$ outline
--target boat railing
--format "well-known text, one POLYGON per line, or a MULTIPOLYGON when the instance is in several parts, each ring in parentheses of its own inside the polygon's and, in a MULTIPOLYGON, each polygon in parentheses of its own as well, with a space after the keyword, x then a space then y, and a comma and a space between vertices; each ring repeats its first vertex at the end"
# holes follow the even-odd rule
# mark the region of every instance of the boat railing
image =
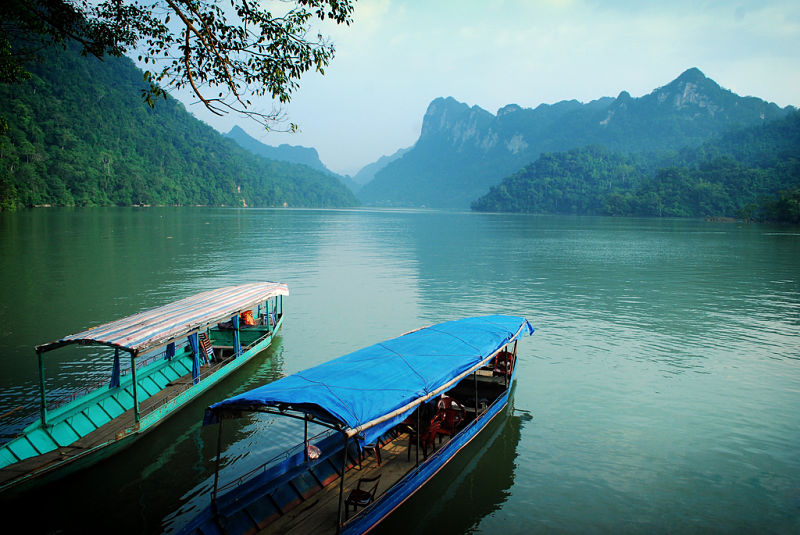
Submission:
POLYGON ((271 329, 255 340, 249 344, 242 346, 242 351, 248 350, 260 343, 268 337, 275 335, 275 331, 271 329))
MULTIPOLYGON (((106 379, 95 381, 79 390, 73 391, 48 401, 48 405, 51 409, 56 409, 64 406, 97 390, 108 387, 110 379, 106 379)), ((166 355, 166 349, 154 353, 146 354, 141 358, 136 360, 136 364, 137 370, 141 369, 156 361, 164 359, 166 355)), ((126 359, 121 359, 121 364, 126 367, 120 370, 120 377, 128 376, 131 372, 130 362, 126 359)), ((178 351, 184 346, 179 346, 178 351)))
MULTIPOLYGON (((140 409, 140 416, 145 416, 166 405, 173 401, 195 385, 191 379, 184 383, 173 383, 173 386, 180 386, 169 394, 160 398, 148 405, 150 398, 141 402, 140 409)), ((198 383, 215 372, 221 367, 215 367, 207 366, 201 369, 198 378, 198 383)), ((231 359, 226 359, 226 361, 231 359)))
MULTIPOLYGON (((92 383, 78 390, 48 400, 48 406, 52 409, 60 408, 95 391, 108 386, 110 379, 103 379, 92 383)), ((145 415, 150 413, 174 400, 191 387, 191 382, 148 406, 144 400, 140 415, 145 415)), ((157 361, 162 360, 166 357, 166 347, 162 350, 146 354, 136 360, 137 371, 157 361)), ((262 341, 269 336, 274 335, 274 331, 269 331, 250 344, 242 347, 243 351, 248 350, 262 341)), ((131 374, 130 364, 127 359, 121 359, 121 364, 126 367, 120 370, 120 378, 131 374)), ((218 367, 201 368, 199 377, 201 381, 216 371, 218 367)), ((184 343, 176 347, 176 353, 180 354, 189 343, 184 343)), ((231 359, 225 359, 226 362, 231 359)))
MULTIPOLYGON (((173 401, 194 385, 191 381, 183 385, 170 394, 160 398, 148 406, 146 400, 140 408, 140 414, 143 416, 149 414, 173 401)), ((220 362, 219 366, 205 366, 201 367, 198 377, 198 383, 229 363, 235 357, 229 356, 220 362)), ((268 337, 274 335, 274 331, 270 330, 250 344, 242 346, 242 352, 247 351, 268 337)))
POLYGON ((334 434, 336 431, 332 429, 326 429, 309 438, 307 442, 302 442, 278 454, 264 463, 252 469, 246 473, 220 486, 218 490, 220 494, 243 484, 258 475, 266 471, 273 466, 289 459, 293 456, 303 451, 307 444, 311 445, 314 442, 318 442, 334 434))
POLYGON ((160 398, 151 404, 147 404, 149 399, 141 402, 139 409, 140 418, 150 414, 151 413, 173 401, 183 393, 191 388, 192 384, 191 382, 184 385, 180 385, 181 387, 168 395, 160 398))
POLYGON ((101 381, 97 381, 76 391, 71 392, 58 397, 48 402, 48 410, 56 409, 64 406, 86 395, 103 387, 103 386, 107 387, 109 383, 108 379, 101 381))

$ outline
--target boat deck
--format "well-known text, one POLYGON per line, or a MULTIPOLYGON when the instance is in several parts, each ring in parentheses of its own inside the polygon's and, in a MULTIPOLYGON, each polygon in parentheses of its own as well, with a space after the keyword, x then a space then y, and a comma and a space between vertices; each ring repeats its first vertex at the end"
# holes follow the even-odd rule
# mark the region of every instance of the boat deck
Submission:
MULTIPOLYGON (((101 426, 68 445, 59 445, 53 450, 20 460, 11 465, 0 468, 0 486, 22 476, 36 472, 46 471, 59 465, 64 461, 70 461, 88 453, 97 447, 120 440, 136 432, 134 409, 130 408, 101 426)), ((147 415, 189 389, 192 385, 192 371, 168 383, 165 387, 139 403, 140 417, 147 415)), ((215 361, 201 368, 201 378, 212 374, 227 364, 231 359, 230 357, 220 361, 215 361)), ((130 385, 126 390, 130 391, 130 385)))
POLYGON ((289 294, 286 285, 272 282, 255 282, 208 291, 79 332, 35 347, 39 363, 40 417, 30 423, 16 436, 0 445, 0 492, 40 476, 64 475, 100 460, 121 449, 135 438, 157 425, 176 410, 211 387, 252 357, 269 346, 275 333, 281 326, 283 314, 283 296, 289 294), (61 400, 47 393, 44 354, 57 349, 76 345, 101 347, 92 357, 113 359, 110 379, 101 380, 103 373, 97 372, 99 384, 85 385, 83 379, 71 388, 59 387, 56 392, 69 391, 61 400), (122 356, 131 358, 129 365, 123 367, 122 356))
MULTIPOLYGON (((268 490, 254 499, 246 491, 240 495, 243 502, 235 512, 230 512, 216 517, 216 525, 209 530, 199 529, 192 533, 261 534, 280 533, 332 533, 336 531, 339 506, 341 461, 328 460, 332 464, 312 476, 310 472, 287 483, 268 490)), ((381 476, 375 496, 376 500, 417 467, 416 445, 412 444, 409 451, 409 432, 401 431, 380 446, 381 462, 379 466, 373 450, 367 449, 360 464, 349 455, 345 480, 344 499, 356 488, 360 479, 381 476)), ((493 375, 491 371, 482 371, 476 375, 483 402, 492 403, 505 390, 506 378, 493 375)), ((474 396, 476 384, 469 378, 461 389, 455 387, 451 392, 463 391, 463 399, 474 396)), ((451 438, 443 433, 437 437, 434 451, 429 448, 428 455, 444 446, 451 438)), ((473 406, 466 405, 467 423, 475 419, 477 410, 472 399, 473 406)), ((477 409, 478 417, 486 411, 485 406, 477 409)), ((354 517, 362 511, 353 512, 351 507, 350 516, 354 517)), ((419 452, 419 462, 423 462, 423 451, 419 452)))
MULTIPOLYGON (((280 533, 284 534, 331 533, 336 532, 340 485, 337 477, 336 482, 328 485, 310 497, 306 501, 280 517, 257 533, 264 534, 280 533)), ((375 477, 380 474, 380 479, 376 495, 376 499, 416 467, 416 447, 412 445, 410 459, 408 453, 409 438, 407 433, 401 433, 380 448, 381 462, 379 466, 375 457, 371 453, 362 460, 361 467, 356 464, 350 467, 346 473, 344 499, 357 485, 359 479, 375 477)), ((446 436, 442 436, 441 446, 437 441, 436 449, 442 446, 450 439, 446 436)), ((420 452, 420 463, 423 459, 422 450, 420 452)), ((351 509, 350 516, 355 516, 351 509)))

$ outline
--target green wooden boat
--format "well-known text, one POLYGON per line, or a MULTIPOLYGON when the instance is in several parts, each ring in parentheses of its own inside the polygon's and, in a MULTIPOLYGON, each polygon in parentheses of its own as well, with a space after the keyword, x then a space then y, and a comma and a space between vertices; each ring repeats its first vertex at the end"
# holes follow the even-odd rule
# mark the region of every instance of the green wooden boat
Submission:
POLYGON ((127 446, 270 345, 272 338, 283 322, 283 297, 289 293, 286 284, 270 282, 256 282, 208 291, 151 310, 95 327, 36 347, 40 374, 40 417, 18 436, 0 447, 0 492, 63 476, 101 460, 127 446), (112 368, 110 383, 85 393, 56 408, 48 405, 45 375, 45 356, 48 352, 75 344, 104 346, 112 368), (125 374, 123 363, 129 363, 125 374))

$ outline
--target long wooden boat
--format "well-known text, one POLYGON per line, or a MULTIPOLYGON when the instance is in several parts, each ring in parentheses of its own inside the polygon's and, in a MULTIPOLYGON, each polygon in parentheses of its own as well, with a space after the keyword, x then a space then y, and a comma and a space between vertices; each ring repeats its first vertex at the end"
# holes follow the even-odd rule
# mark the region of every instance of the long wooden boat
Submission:
POLYGON ((432 478, 508 406, 515 374, 518 338, 534 332, 526 318, 494 315, 453 321, 427 327, 363 349, 223 401, 206 408, 204 424, 219 423, 217 465, 210 505, 184 527, 182 533, 210 534, 281 533, 365 533, 382 521, 432 478), (301 420, 297 427, 304 440, 245 475, 221 484, 219 469, 223 421, 252 413, 265 413, 301 420))
POLYGON ((34 482, 54 479, 94 463, 124 448, 270 345, 274 334, 283 323, 283 296, 289 295, 286 284, 270 282, 256 282, 208 291, 154 309, 98 326, 36 347, 39 362, 40 417, 18 436, 0 447, 0 491, 30 486, 34 482), (111 379, 100 387, 89 389, 57 408, 49 401, 46 387, 44 357, 49 351, 78 344, 99 346, 110 361, 111 379), (128 354, 128 363, 121 359, 121 354, 128 354))

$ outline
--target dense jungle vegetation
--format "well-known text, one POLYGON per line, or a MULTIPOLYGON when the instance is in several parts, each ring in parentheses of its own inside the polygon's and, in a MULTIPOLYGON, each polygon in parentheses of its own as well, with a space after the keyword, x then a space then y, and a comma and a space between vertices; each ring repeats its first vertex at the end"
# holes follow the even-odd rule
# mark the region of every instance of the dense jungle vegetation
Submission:
POLYGON ((173 205, 291 206, 314 207, 349 206, 358 204, 351 192, 334 177, 306 166, 263 159, 249 153, 190 115, 180 103, 171 98, 158 101, 153 109, 144 104, 141 93, 146 87, 141 71, 127 58, 106 57, 104 61, 80 55, 76 45, 66 48, 52 47, 43 51, 43 61, 30 64, 31 79, 14 84, 0 84, 1 115, 6 124, 0 124, 0 208, 7 209, 29 206, 173 205))
POLYGON ((673 217, 728 217, 796 221, 800 218, 800 111, 761 126, 734 130, 697 148, 685 149, 678 152, 643 155, 628 155, 609 151, 600 147, 590 147, 563 152, 543 154, 539 159, 504 180, 471 205, 474 210, 489 211, 564 214, 673 217))

